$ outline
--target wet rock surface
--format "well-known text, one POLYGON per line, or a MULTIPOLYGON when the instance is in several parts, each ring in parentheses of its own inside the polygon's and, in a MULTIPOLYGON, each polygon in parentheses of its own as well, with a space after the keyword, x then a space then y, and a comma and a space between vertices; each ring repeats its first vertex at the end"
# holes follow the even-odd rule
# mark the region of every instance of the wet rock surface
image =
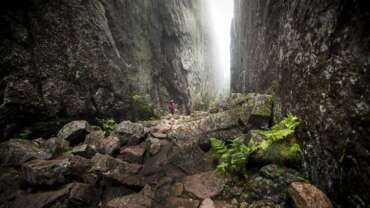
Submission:
MULTIPOLYGON (((77 118, 91 119, 96 117, 113 118, 118 120, 139 117, 139 113, 134 110, 133 95, 146 95, 156 106, 165 107, 166 100, 170 97, 183 109, 190 108, 192 101, 199 102, 199 96, 208 94, 205 86, 209 81, 203 70, 207 64, 205 50, 207 44, 201 40, 207 35, 202 31, 201 2, 193 0, 184 2, 180 0, 171 1, 161 0, 97 1, 61 0, 56 3, 33 0, 27 2, 6 0, 0 16, 0 22, 3 27, 0 37, 0 69, 1 73, 0 98, 0 119, 1 138, 4 132, 7 138, 12 137, 17 129, 43 122, 57 122, 58 129, 67 122, 77 118)), ((49 136, 49 132, 40 132, 49 136)))
POLYGON ((266 93, 272 93, 280 97, 283 113, 294 113, 303 121, 298 135, 299 141, 303 148, 305 173, 311 178, 316 185, 328 192, 330 197, 338 201, 338 206, 349 207, 363 207, 369 203, 370 188, 369 169, 369 147, 370 84, 369 70, 370 62, 368 58, 370 53, 369 44, 370 6, 367 1, 345 1, 329 0, 324 2, 320 0, 304 1, 293 0, 289 1, 254 1, 236 0, 232 36, 231 87, 233 92, 245 93, 249 92, 266 93))

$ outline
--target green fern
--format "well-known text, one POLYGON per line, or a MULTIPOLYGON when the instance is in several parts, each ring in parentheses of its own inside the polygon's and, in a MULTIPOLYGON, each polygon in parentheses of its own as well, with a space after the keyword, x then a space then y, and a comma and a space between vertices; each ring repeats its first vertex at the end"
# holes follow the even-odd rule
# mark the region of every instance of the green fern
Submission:
MULTIPOLYGON (((243 144, 238 138, 233 140, 230 144, 227 144, 222 140, 214 138, 211 139, 211 146, 213 152, 217 158, 219 163, 216 168, 217 171, 222 173, 237 174, 241 173, 245 171, 245 166, 247 162, 250 155, 260 149, 264 150, 268 148, 272 143, 283 139, 294 133, 295 129, 299 125, 299 121, 297 117, 289 113, 288 117, 272 127, 271 130, 261 131, 261 134, 264 138, 263 142, 259 143, 251 143, 248 145, 243 144)), ((291 148, 291 151, 295 151, 300 152, 300 148, 298 144, 294 144, 291 148)))
POLYGON ((272 130, 261 131, 261 135, 265 138, 264 142, 261 143, 260 147, 261 149, 265 149, 269 147, 272 143, 283 139, 289 136, 295 132, 295 130, 300 123, 298 117, 295 116, 291 114, 288 114, 288 117, 283 120, 277 124, 274 125, 271 129, 272 130))
POLYGON ((238 138, 233 140, 231 144, 226 144, 221 139, 212 138, 211 141, 212 150, 218 159, 219 163, 216 168, 217 172, 227 173, 239 173, 245 171, 245 165, 250 154, 255 151, 255 146, 247 146, 241 142, 238 138))

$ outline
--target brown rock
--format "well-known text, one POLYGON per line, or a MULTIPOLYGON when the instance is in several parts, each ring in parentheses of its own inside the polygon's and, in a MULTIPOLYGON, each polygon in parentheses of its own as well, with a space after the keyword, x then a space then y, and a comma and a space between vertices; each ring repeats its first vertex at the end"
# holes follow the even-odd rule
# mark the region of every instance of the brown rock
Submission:
POLYGON ((122 197, 118 197, 113 199, 109 201, 105 204, 104 203, 103 208, 148 208, 152 207, 152 198, 154 197, 154 193, 149 186, 146 186, 140 193, 128 195, 122 197))
POLYGON ((99 199, 99 191, 91 185, 79 183, 73 183, 66 185, 59 190, 42 192, 21 194, 16 198, 14 203, 12 207, 19 208, 23 207, 32 208, 46 208, 55 203, 67 199, 70 205, 74 205, 78 206, 85 205, 94 205, 97 203, 97 199, 99 199))
POLYGON ((97 151, 102 154, 108 154, 112 156, 113 155, 118 152, 121 146, 120 140, 117 137, 109 136, 105 138, 98 141, 96 145, 97 151))
POLYGON ((51 185, 49 186, 55 185, 64 184, 68 181, 65 176, 70 173, 70 162, 66 159, 61 160, 34 160, 24 164, 22 167, 22 172, 26 181, 31 184, 36 185, 51 185))
POLYGON ((73 204, 89 204, 87 205, 97 204, 99 197, 99 190, 95 187, 91 185, 87 184, 79 183, 75 183, 72 188, 70 192, 69 199, 73 204))
POLYGON ((25 163, 22 167, 22 171, 24 179, 29 183, 35 185, 50 185, 48 186, 56 185, 65 184, 70 176, 81 177, 90 167, 90 163, 87 159, 77 156, 69 156, 71 157, 57 159, 53 160, 35 160, 25 163))
POLYGON ((128 121, 124 121, 120 123, 119 123, 115 129, 113 131, 111 135, 117 137, 120 141, 122 145, 127 145, 125 144, 131 145, 135 145, 139 144, 142 138, 144 138, 145 134, 144 126, 143 125, 139 123, 135 123, 128 121))
POLYGON ((67 185, 60 190, 44 192, 28 194, 18 196, 15 201, 12 207, 19 208, 25 207, 30 208, 44 208, 48 207, 59 199, 67 197, 72 187, 71 185, 67 185))
POLYGON ((96 149, 89 145, 85 144, 80 144, 82 145, 75 146, 72 150, 72 154, 87 158, 92 158, 96 153, 96 149))
POLYGON ((98 131, 93 131, 88 135, 86 137, 85 144, 87 144, 88 145, 90 149, 94 149, 95 151, 100 153, 102 154, 106 154, 113 155, 118 152, 120 147, 121 147, 121 143, 119 139, 117 137, 111 136, 105 137, 105 132, 100 130, 96 130, 98 131))
POLYGON ((85 143, 89 145, 96 145, 97 142, 105 138, 105 132, 101 130, 94 130, 96 131, 92 131, 86 136, 85 143))
POLYGON ((130 163, 136 163, 140 164, 143 162, 144 152, 145 154, 145 149, 142 145, 138 145, 136 146, 132 146, 121 148, 121 151, 117 157, 117 158, 130 163))
POLYGON ((161 142, 163 142, 161 150, 159 153, 152 157, 150 157, 144 161, 143 169, 142 169, 141 173, 144 175, 150 175, 158 172, 162 170, 164 166, 165 166, 168 164, 169 160, 169 156, 168 156, 173 146, 173 144, 165 140, 161 140, 161 142))
POLYGON ((139 185, 139 178, 138 173, 140 170, 142 166, 137 164, 131 164, 112 157, 108 155, 104 155, 97 153, 91 160, 93 164, 93 166, 91 170, 90 171, 98 174, 103 176, 103 178, 117 181, 123 184, 132 185, 139 185))
POLYGON ((296 208, 331 208, 333 207, 330 201, 326 195, 320 190, 314 186, 310 184, 302 182, 293 182, 289 187, 288 191, 289 195, 292 199, 296 208))
POLYGON ((17 166, 22 164, 30 160, 37 159, 49 159, 53 156, 47 152, 39 147, 37 144, 33 142, 28 140, 17 139, 13 139, 8 141, 1 144, 0 145, 0 165, 5 166, 17 166))
POLYGON ((225 184, 225 180, 220 176, 218 175, 213 171, 208 171, 210 172, 206 172, 190 176, 185 177, 183 181, 184 185, 185 191, 190 193, 201 199, 204 199, 213 197, 219 194, 223 189, 225 184))

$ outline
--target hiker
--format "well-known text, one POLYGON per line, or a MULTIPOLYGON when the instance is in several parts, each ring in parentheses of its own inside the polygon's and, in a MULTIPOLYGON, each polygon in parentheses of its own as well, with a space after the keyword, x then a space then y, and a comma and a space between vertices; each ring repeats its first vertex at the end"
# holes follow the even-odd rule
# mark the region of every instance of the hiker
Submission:
POLYGON ((174 101, 171 99, 169 99, 167 104, 168 108, 168 111, 173 115, 175 110, 174 107, 174 101))

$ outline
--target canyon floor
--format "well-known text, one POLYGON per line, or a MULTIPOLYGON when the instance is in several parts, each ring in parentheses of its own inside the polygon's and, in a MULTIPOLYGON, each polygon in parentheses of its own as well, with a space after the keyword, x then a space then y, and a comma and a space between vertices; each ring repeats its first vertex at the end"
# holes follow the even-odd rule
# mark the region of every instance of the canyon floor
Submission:
POLYGON ((295 142, 294 137, 279 143, 276 148, 256 153, 248 160, 245 172, 238 176, 215 172, 216 159, 211 149, 210 138, 219 138, 226 142, 238 137, 244 144, 263 141, 256 132, 268 128, 279 118, 277 105, 273 105, 273 98, 269 95, 252 94, 244 95, 239 94, 229 99, 224 105, 220 105, 209 112, 194 112, 191 116, 177 115, 165 115, 160 120, 135 122, 123 121, 110 131, 105 131, 100 127, 91 125, 86 121, 73 121, 67 124, 51 138, 41 138, 33 140, 13 139, 1 143, 0 148, 0 208, 49 208, 86 207, 123 208, 177 207, 190 208, 237 208, 320 207, 331 207, 330 202, 323 193, 309 183, 300 172, 301 158, 300 154, 287 154, 287 150, 281 147, 288 146, 295 142))

